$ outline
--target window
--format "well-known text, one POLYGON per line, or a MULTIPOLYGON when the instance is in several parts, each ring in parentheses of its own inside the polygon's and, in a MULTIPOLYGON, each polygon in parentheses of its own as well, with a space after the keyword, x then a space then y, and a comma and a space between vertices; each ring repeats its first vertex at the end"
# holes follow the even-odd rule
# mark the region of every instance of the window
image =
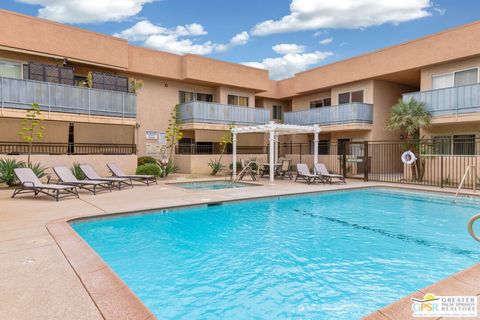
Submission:
POLYGON ((331 99, 329 98, 325 98, 323 99, 312 101, 310 103, 310 108, 312 109, 327 106, 331 106, 331 99))
POLYGON ((476 67, 475 69, 471 69, 457 72, 455 72, 454 79, 454 86, 458 86, 474 84, 478 82, 478 70, 476 67))
POLYGON ((338 96, 338 104, 346 104, 350 103, 350 92, 346 92, 348 93, 340 93, 338 96))
POLYGON ((283 120, 283 113, 282 106, 277 105, 273 105, 272 115, 274 120, 283 120))
POLYGON ((187 103, 192 101, 196 101, 213 102, 213 95, 211 94, 200 93, 185 91, 179 91, 179 103, 187 103))
POLYGON ((478 68, 474 68, 465 70, 439 75, 432 75, 432 89, 439 89, 452 87, 457 86, 467 85, 474 84, 478 82, 478 68))
POLYGON ((364 101, 364 95, 363 91, 364 90, 360 91, 351 92, 351 102, 356 102, 363 103, 364 101))
POLYGON ((456 155, 475 155, 475 135, 454 135, 453 138, 453 154, 456 155))
POLYGON ((467 134, 465 135, 441 136, 437 136, 433 137, 433 142, 434 150, 435 154, 444 155, 476 155, 476 137, 473 133, 472 135, 467 134))
POLYGON ((228 104, 232 105, 245 106, 249 106, 249 98, 244 96, 230 95, 228 95, 228 104))
POLYGON ((22 64, 13 62, 1 61, 0 62, 0 77, 14 78, 18 79, 22 79, 23 75, 22 76, 23 70, 22 64))
POLYGON ((318 154, 321 155, 328 155, 329 153, 330 145, 330 141, 328 140, 320 140, 318 143, 318 154))

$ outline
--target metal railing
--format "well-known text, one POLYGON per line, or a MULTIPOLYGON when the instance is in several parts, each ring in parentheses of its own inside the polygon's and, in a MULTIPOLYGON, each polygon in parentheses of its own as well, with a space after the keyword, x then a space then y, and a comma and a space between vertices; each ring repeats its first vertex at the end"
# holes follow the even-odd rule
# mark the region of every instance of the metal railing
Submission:
MULTIPOLYGON (((219 155, 221 152, 221 148, 218 143, 213 143, 210 145, 205 145, 193 143, 194 144, 180 144, 176 146, 176 154, 185 155, 219 155)), ((237 154, 268 154, 268 146, 237 146, 237 154)), ((225 154, 231 154, 232 152, 231 145, 226 149, 225 154)))
POLYGON ((40 105, 42 111, 51 112, 58 112, 128 118, 136 118, 136 95, 129 93, 86 88, 61 84, 46 82, 0 77, 0 108, 29 109, 32 103, 36 103, 40 105))
POLYGON ((179 105, 177 112, 177 123, 197 123, 220 124, 231 124, 243 125, 266 124, 270 119, 270 111, 262 108, 246 107, 199 101, 194 101, 179 105))
POLYGON ((480 112, 480 84, 473 84, 471 85, 467 85, 433 90, 407 93, 403 95, 403 100, 407 101, 412 98, 417 101, 424 103, 427 110, 434 116, 441 116, 456 115, 468 113, 480 112))
MULTIPOLYGON (((100 144, 72 143, 34 143, 32 146, 32 154, 61 155, 65 154, 74 155, 87 155, 104 154, 115 155, 136 154, 136 144, 100 144)), ((0 154, 11 155, 20 155, 28 153, 28 143, 18 142, 0 142, 0 154)))
POLYGON ((324 125, 337 125, 355 123, 362 123, 371 124, 373 120, 373 105, 364 103, 351 103, 334 106, 324 107, 312 109, 290 112, 286 112, 284 115, 284 124, 307 125, 311 125, 315 124, 324 125))

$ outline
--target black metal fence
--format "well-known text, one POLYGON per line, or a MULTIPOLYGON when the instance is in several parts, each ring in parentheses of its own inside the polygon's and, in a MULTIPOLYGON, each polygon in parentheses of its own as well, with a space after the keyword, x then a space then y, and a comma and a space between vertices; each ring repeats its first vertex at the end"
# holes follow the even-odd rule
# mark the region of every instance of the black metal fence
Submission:
MULTIPOLYGON (((75 155, 119 155, 136 154, 136 144, 95 144, 73 143, 34 143, 32 146, 32 154, 60 155, 64 154, 75 155)), ((16 142, 0 142, 0 154, 15 155, 27 154, 29 148, 28 143, 16 142)))
MULTIPOLYGON (((371 181, 412 184, 443 187, 458 187, 467 168, 472 167, 466 176, 463 187, 468 188, 473 188, 480 184, 480 138, 468 135, 438 137, 431 140, 422 140, 410 142, 402 141, 341 141, 333 143, 328 141, 320 141, 318 146, 319 162, 324 163, 331 173, 342 174, 347 177, 371 181), (409 150, 413 151, 418 159, 411 165, 404 164, 402 160, 402 154, 409 150)), ((279 143, 278 156, 292 159, 292 164, 305 163, 313 168, 313 143, 279 143)), ((219 146, 214 144, 207 145, 190 144, 177 146, 177 154, 201 155, 216 154, 220 152, 219 146)), ((237 154, 263 154, 268 155, 269 146, 261 146, 237 147, 237 154)), ((231 154, 231 147, 226 152, 231 154)))

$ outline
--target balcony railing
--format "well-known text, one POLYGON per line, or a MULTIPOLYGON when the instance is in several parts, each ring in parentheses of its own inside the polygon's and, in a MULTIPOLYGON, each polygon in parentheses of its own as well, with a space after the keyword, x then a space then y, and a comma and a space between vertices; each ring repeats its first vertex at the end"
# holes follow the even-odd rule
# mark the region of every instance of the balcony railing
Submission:
POLYGON ((0 80, 0 108, 29 109, 31 104, 36 103, 40 105, 42 111, 82 114, 128 118, 136 118, 136 95, 128 93, 113 91, 85 88, 54 83, 29 80, 6 78, 2 77, 0 80))
POLYGON ((303 125, 311 125, 315 124, 322 125, 338 125, 356 123, 372 124, 373 114, 373 105, 364 103, 351 103, 335 106, 331 106, 285 113, 284 118, 284 123, 288 124, 303 125))
POLYGON ((196 123, 219 124, 232 124, 243 125, 266 124, 270 119, 270 111, 260 108, 243 107, 231 105, 198 101, 181 104, 178 109, 177 119, 178 123, 196 123))
POLYGON ((432 90, 409 93, 403 95, 403 100, 407 101, 412 98, 425 104, 426 108, 431 114, 433 116, 447 116, 470 113, 480 112, 480 84, 472 84, 474 85, 469 85, 432 90))
MULTIPOLYGON (((99 154, 108 155, 117 155, 136 154, 136 144, 104 144, 96 143, 98 144, 75 143, 49 143, 37 142, 32 145, 32 154, 63 155, 63 154, 84 155, 95 155, 99 154)), ((28 143, 22 142, 0 142, 0 154, 17 155, 28 154, 29 148, 28 143)))

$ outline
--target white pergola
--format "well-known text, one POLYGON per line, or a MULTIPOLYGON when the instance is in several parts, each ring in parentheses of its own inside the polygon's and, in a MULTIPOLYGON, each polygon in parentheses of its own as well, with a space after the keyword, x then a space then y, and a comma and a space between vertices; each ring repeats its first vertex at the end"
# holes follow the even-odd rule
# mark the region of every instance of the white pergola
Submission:
POLYGON ((301 134, 314 133, 314 164, 318 163, 318 147, 320 128, 318 125, 305 126, 301 125, 297 125, 279 124, 271 121, 264 125, 260 125, 244 127, 234 128, 231 129, 232 135, 232 159, 233 165, 232 170, 233 176, 233 180, 235 180, 237 171, 236 165, 237 159, 237 134, 248 133, 269 133, 269 173, 270 181, 274 182, 274 174, 275 164, 278 160, 278 136, 283 135, 301 134))

